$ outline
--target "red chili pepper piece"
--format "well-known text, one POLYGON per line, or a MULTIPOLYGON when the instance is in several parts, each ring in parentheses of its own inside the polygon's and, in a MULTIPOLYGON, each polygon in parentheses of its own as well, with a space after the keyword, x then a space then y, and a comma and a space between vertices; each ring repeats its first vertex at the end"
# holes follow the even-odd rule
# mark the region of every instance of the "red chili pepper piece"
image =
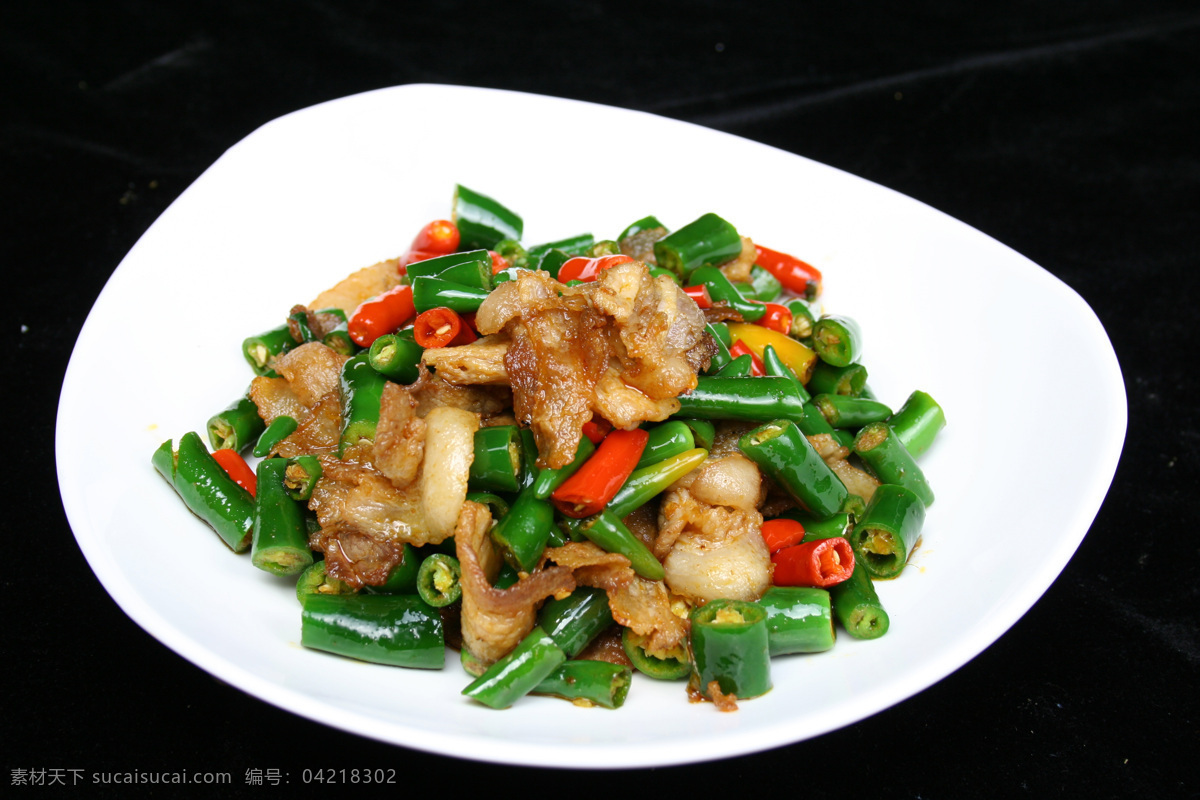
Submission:
POLYGON ((778 518, 763 522, 761 529, 762 535, 770 553, 773 554, 785 548, 799 544, 805 535, 805 530, 802 524, 798 521, 786 518, 778 518))
POLYGON ((641 456, 649 437, 648 432, 642 429, 628 430, 614 430, 602 441, 596 451, 573 475, 551 494, 551 499, 560 511, 569 517, 582 518, 600 512, 616 494, 633 470, 641 456))
POLYGON ((438 256, 457 252, 460 241, 460 234, 455 224, 448 220, 436 220, 423 227, 411 244, 410 250, 428 252, 438 256))
POLYGON ((411 285, 403 285, 394 288, 378 296, 359 305, 349 319, 347 328, 350 338, 361 347, 369 347, 379 336, 396 331, 415 314, 411 285))
POLYGON ((792 313, 786 306, 775 303, 765 303, 767 311, 755 324, 786 334, 790 332, 792 320, 792 313))
POLYGON ((613 428, 612 423, 602 417, 594 417, 583 425, 582 432, 594 445, 598 445, 613 428))
POLYGON ((729 349, 730 354, 735 358, 748 354, 751 356, 752 367, 751 372, 753 376, 765 376, 765 367, 760 357, 744 343, 741 339, 737 339, 729 349))
POLYGON ((477 338, 474 332, 454 310, 444 307, 437 307, 426 311, 417 316, 413 329, 414 339, 419 346, 426 348, 435 348, 468 344, 477 338))
POLYGON ((785 548, 770 556, 774 566, 773 584, 781 586, 803 586, 826 588, 848 579, 854 570, 854 553, 848 541, 842 537, 833 537, 785 548))
POLYGON ((799 295, 814 297, 820 295, 822 288, 822 274, 817 268, 795 257, 756 245, 756 263, 772 274, 786 288, 799 295))
POLYGON ((494 275, 497 274, 506 269, 511 265, 509 263, 499 252, 488 250, 492 263, 492 270, 494 275))
POLYGON ((231 449, 220 449, 212 452, 213 458, 232 479, 252 496, 256 496, 256 475, 239 453, 231 449))
POLYGON ((418 262, 438 257, 444 254, 428 251, 410 250, 399 259, 400 274, 407 274, 407 265, 418 262))
POLYGON ((574 257, 563 263, 558 272, 558 280, 562 283, 572 280, 594 281, 602 270, 620 264, 632 262, 633 258, 627 255, 619 254, 593 258, 583 257, 574 257))
POLYGON ((684 292, 695 301, 696 305, 701 309, 707 309, 712 307, 713 303, 707 287, 704 283, 693 286, 685 287, 684 292))

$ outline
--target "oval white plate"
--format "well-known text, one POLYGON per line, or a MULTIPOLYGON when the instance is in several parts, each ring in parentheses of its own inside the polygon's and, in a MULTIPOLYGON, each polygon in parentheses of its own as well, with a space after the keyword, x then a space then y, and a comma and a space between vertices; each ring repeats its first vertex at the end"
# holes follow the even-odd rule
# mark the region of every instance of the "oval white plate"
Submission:
POLYGON ((666 765, 741 754, 801 740, 859 720, 916 693, 958 668, 995 640, 1040 597, 1078 546, 1105 496, 1120 453, 1126 422, 1124 387, 1111 345, 1094 314, 1072 290, 1030 261, 960 222, 907 197, 823 165, 754 142, 646 114, 552 98, 470 88, 412 85, 366 93, 308 108, 270 122, 230 149, 155 222, 115 271, 87 319, 70 362, 60 400, 56 449, 62 498, 78 542, 99 579, 125 612, 159 640, 212 674, 264 700, 318 721, 397 744, 461 757, 516 764, 602 767, 666 765), (239 354, 241 338, 276 325, 293 303, 304 303, 354 269, 401 253, 424 222, 447 216, 456 181, 493 196, 525 216, 527 243, 587 232, 612 237, 633 219, 653 213, 673 228, 715 210, 757 241, 811 261, 826 273, 825 307, 862 323, 873 391, 896 408, 918 387, 931 393, 946 409, 950 424, 922 462, 936 492, 920 547, 901 579, 878 586, 893 623, 887 636, 868 643, 841 636, 833 651, 773 662, 774 690, 730 715, 687 700, 681 684, 656 683, 638 676, 623 710, 586 710, 552 698, 527 698, 506 712, 490 711, 459 696, 468 679, 452 653, 441 673, 365 665, 299 647, 299 611, 291 586, 231 554, 210 529, 190 514, 149 463, 155 447, 203 424, 244 390, 252 376, 239 354), (1070 443, 1070 462, 1045 456, 1064 442, 1070 443))

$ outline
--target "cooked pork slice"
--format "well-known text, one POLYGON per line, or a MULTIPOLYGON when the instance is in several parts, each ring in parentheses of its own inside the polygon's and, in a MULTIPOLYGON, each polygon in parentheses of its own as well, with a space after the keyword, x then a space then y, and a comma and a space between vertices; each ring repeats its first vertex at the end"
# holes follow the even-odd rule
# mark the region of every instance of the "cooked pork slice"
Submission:
POLYGON ((468 490, 469 471, 474 457, 474 435, 479 427, 479 416, 467 410, 449 407, 440 407, 431 410, 424 420, 425 424, 424 458, 419 485, 423 514, 433 542, 440 542, 452 535, 468 490))
POLYGON ((474 671, 481 671, 513 649, 535 624, 537 609, 542 600, 552 595, 564 596, 576 587, 569 568, 560 566, 547 568, 521 577, 517 583, 506 589, 498 589, 491 585, 501 563, 490 536, 491 518, 486 506, 467 501, 463 507, 454 535, 456 552, 461 568, 463 645, 470 657, 465 663, 474 671))
POLYGON ((331 454, 337 450, 341 431, 341 407, 339 395, 334 391, 325 396, 306 417, 297 417, 299 424, 296 430, 272 449, 271 455, 288 458, 306 454, 331 454))
POLYGON ((680 409, 680 402, 674 397, 658 400, 654 400, 622 381, 619 373, 610 366, 596 383, 593 407, 594 411, 609 421, 617 428, 627 430, 635 428, 644 421, 662 421, 680 409))
POLYGON ((757 466, 740 452, 716 457, 710 456, 701 466, 677 481, 673 486, 688 489, 692 496, 700 502, 715 506, 726 506, 748 511, 756 509, 764 498, 765 491, 761 474, 757 466))
POLYGON ((249 395, 264 422, 268 425, 279 416, 290 416, 298 421, 304 418, 309 412, 285 378, 257 376, 251 382, 249 395))
POLYGON ((331 288, 323 292, 306 307, 312 309, 341 308, 349 318, 359 304, 400 284, 399 262, 395 259, 390 259, 356 271, 331 288))
POLYGON ((466 345, 426 349, 422 355, 421 361, 424 366, 435 372, 444 380, 457 385, 471 385, 482 384, 507 386, 509 382, 504 360, 509 344, 508 337, 501 333, 483 337, 466 345))
POLYGON ((768 550, 761 534, 762 516, 755 510, 709 505, 694 498, 686 488, 672 488, 665 494, 660 510, 659 537, 655 544, 655 551, 663 561, 666 585, 674 592, 694 602, 723 598, 757 600, 770 585, 771 564, 768 550))
POLYGON ((602 589, 606 592, 614 620, 646 639, 644 647, 648 652, 664 657, 670 654, 685 641, 688 630, 687 623, 672 612, 669 594, 662 581, 650 581, 635 574, 624 556, 607 553, 590 543, 569 543, 563 547, 548 549, 547 559, 561 566, 570 565, 579 584, 602 589))
POLYGON ((373 459, 376 467, 398 488, 403 489, 415 481, 420 471, 425 445, 425 421, 416 415, 416 402, 405 386, 389 382, 385 386, 381 398, 380 415, 375 439, 373 459))
POLYGON ((304 405, 311 409, 328 393, 338 391, 342 367, 347 357, 318 342, 310 342, 298 346, 273 360, 272 367, 289 382, 290 387, 304 405))
POLYGON ((512 405, 512 394, 506 387, 500 386, 469 385, 459 386, 448 382, 432 372, 421 369, 419 379, 408 387, 417 404, 416 412, 418 416, 424 417, 434 408, 446 406, 468 410, 480 415, 483 420, 487 420, 494 416, 508 413, 512 405))

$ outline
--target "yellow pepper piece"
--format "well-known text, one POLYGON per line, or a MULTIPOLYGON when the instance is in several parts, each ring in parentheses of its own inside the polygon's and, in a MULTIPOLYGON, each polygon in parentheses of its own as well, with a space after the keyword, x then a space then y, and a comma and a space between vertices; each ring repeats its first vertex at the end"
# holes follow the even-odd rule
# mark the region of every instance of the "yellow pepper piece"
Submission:
POLYGON ((757 324, 729 322, 727 325, 732 341, 742 340, 760 359, 766 346, 771 345, 782 362, 792 369, 801 382, 807 384, 810 379, 817 357, 814 351, 787 335, 757 324))

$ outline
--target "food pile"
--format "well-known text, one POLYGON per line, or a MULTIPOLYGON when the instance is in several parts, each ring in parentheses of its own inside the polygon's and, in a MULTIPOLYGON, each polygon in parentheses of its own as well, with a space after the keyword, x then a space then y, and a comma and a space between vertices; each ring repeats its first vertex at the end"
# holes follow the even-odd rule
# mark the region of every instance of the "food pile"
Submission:
POLYGON ((365 661, 416 668, 442 668, 449 645, 473 679, 462 694, 498 709, 534 692, 614 709, 624 703, 634 669, 653 679, 686 681, 689 696, 728 710, 771 689, 770 658, 832 648, 836 623, 853 638, 877 638, 889 628, 872 581, 899 575, 916 544, 933 495, 916 461, 946 422, 938 403, 918 390, 895 412, 867 389, 860 331, 852 319, 815 313, 822 275, 800 259, 759 246, 711 212, 672 232, 653 216, 636 221, 610 241, 587 234, 526 248, 521 217, 490 197, 458 186, 451 219, 426 224, 405 255, 357 271, 308 304, 292 306, 280 326, 245 340, 242 352, 256 374, 245 394, 207 423, 211 453, 196 432, 162 444, 151 460, 189 507, 258 568, 297 580, 302 645, 365 661))

